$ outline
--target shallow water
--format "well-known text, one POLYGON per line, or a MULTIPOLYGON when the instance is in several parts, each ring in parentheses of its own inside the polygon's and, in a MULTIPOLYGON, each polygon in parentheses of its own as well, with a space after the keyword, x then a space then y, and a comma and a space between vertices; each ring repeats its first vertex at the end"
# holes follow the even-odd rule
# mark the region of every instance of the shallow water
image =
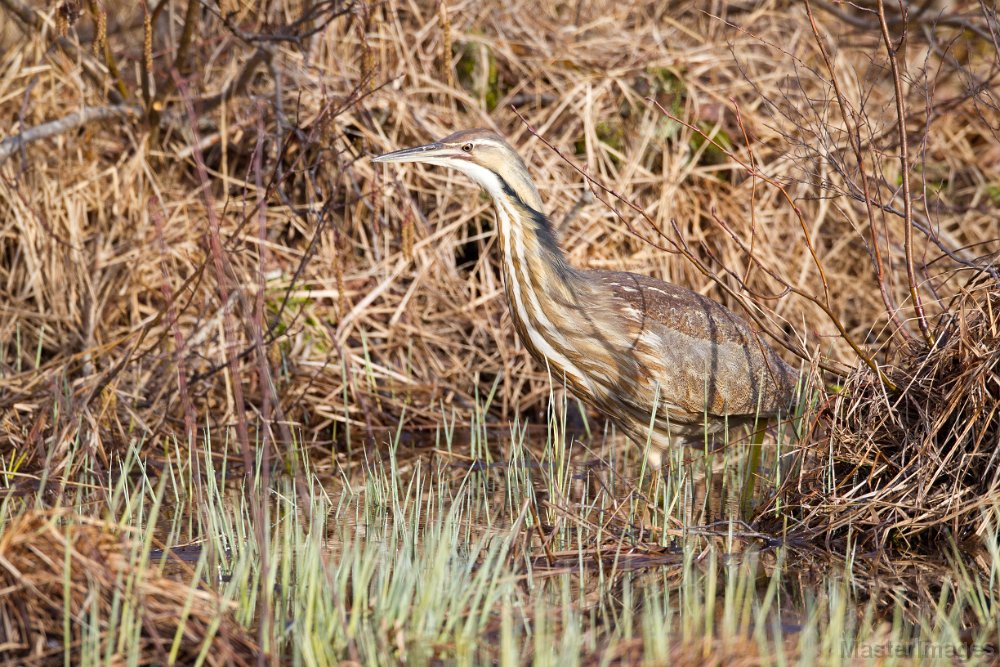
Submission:
MULTIPOLYGON (((313 483, 304 497, 290 475, 273 470, 267 504, 269 561, 275 581, 276 615, 294 625, 316 581, 348 618, 360 618, 374 644, 367 656, 387 656, 373 646, 389 639, 381 623, 402 624, 411 635, 393 655, 422 660, 449 659, 460 626, 501 643, 476 648, 473 654, 492 662, 503 655, 502 628, 522 642, 543 633, 577 638, 551 655, 606 655, 626 650, 655 661, 698 644, 716 656, 749 654, 766 663, 782 655, 794 659, 832 662, 879 659, 896 650, 904 657, 927 658, 947 650, 987 661, 996 645, 996 581, 968 567, 973 558, 897 561, 853 555, 850 560, 788 534, 767 534, 739 520, 733 497, 739 488, 732 462, 683 453, 669 471, 642 477, 641 455, 627 446, 574 442, 562 452, 544 442, 519 445, 478 457, 468 448, 424 445, 309 454, 313 483), (667 639, 661 647, 650 634, 656 626, 667 639), (410 645, 422 636, 429 643, 418 650, 410 645)), ((243 490, 243 478, 216 472, 214 479, 227 481, 209 507, 183 506, 161 516, 163 540, 181 545, 150 556, 179 578, 189 577, 201 559, 206 565, 205 578, 221 588, 245 586, 245 577, 258 566, 259 533, 250 519, 256 498, 243 490), (203 526, 186 536, 178 525, 203 526)), ((540 650, 509 646, 522 661, 540 650)))

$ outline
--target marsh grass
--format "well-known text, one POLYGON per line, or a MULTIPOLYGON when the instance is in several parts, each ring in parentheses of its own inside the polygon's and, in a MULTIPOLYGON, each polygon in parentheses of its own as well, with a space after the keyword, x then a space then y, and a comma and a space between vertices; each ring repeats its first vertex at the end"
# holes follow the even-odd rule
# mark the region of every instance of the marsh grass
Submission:
POLYGON ((738 502, 712 517, 700 489, 712 473, 740 490, 744 480, 735 455, 720 468, 716 457, 688 455, 651 487, 635 476, 641 452, 617 447, 614 438, 579 441, 563 436, 559 409, 549 417, 547 442, 531 442, 517 432, 481 444, 495 453, 492 464, 473 456, 470 444, 406 448, 396 438, 371 451, 353 471, 338 464, 354 461, 320 448, 298 448, 286 459, 309 479, 304 496, 289 475, 240 474, 231 472, 230 445, 206 439, 199 444, 204 496, 198 503, 192 463, 174 456, 150 459, 138 443, 115 462, 117 483, 111 489, 79 479, 49 479, 49 490, 5 496, 0 515, 0 553, 7 590, 1 610, 7 654, 30 664, 72 655, 74 664, 134 663, 249 664, 259 648, 280 663, 318 665, 353 661, 362 664, 706 664, 856 664, 890 649, 923 659, 942 651, 966 651, 974 664, 989 662, 995 649, 998 557, 995 532, 983 538, 985 561, 971 566, 957 550, 949 563, 900 566, 893 581, 879 581, 881 574, 751 530, 738 514, 738 502), (264 574, 253 519, 257 494, 265 496, 271 527, 266 547, 271 568, 264 574), (272 628, 258 648, 258 594, 271 590, 272 628), (54 488, 62 489, 62 512, 38 509, 54 488), (932 590, 921 590, 929 578, 939 581, 932 590), (15 599, 33 614, 27 622, 15 599))
POLYGON ((977 540, 992 530, 983 520, 991 514, 1000 488, 997 445, 1000 441, 1000 358, 997 353, 1000 348, 1000 290, 995 282, 987 280, 964 285, 938 330, 939 336, 933 350, 916 345, 902 351, 890 372, 902 390, 893 392, 863 376, 852 376, 837 396, 818 411, 818 422, 828 425, 826 453, 816 447, 806 453, 796 473, 774 499, 798 506, 793 512, 803 535, 821 536, 829 543, 884 554, 904 552, 940 553, 941 540, 977 540), (852 531, 854 539, 844 539, 852 531))

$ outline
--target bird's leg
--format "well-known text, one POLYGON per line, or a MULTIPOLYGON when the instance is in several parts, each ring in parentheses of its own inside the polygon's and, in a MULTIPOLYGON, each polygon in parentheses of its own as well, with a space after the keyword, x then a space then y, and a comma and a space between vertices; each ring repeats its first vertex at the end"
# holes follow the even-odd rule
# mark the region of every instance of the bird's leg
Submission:
POLYGON ((662 469, 663 461, 663 451, 655 446, 650 446, 647 452, 646 458, 647 460, 647 468, 652 471, 658 472, 662 469))
POLYGON ((762 444, 766 431, 767 420, 761 420, 755 423, 746 466, 744 470, 744 480, 740 503, 741 514, 743 518, 748 519, 753 506, 755 487, 762 456, 762 444))
POLYGON ((676 436, 668 441, 649 446, 645 454, 646 462, 643 468, 647 471, 642 481, 641 492, 647 500, 648 520, 664 529, 669 528, 673 514, 687 524, 691 514, 691 508, 685 498, 686 481, 693 478, 692 463, 687 456, 674 457, 675 452, 688 452, 691 443, 687 440, 676 436), (661 515, 657 522, 657 514, 661 515), (659 498, 662 493, 664 498, 659 498))
POLYGON ((640 475, 636 489, 640 501, 634 505, 634 516, 637 523, 644 526, 647 519, 650 526, 655 526, 656 496, 663 459, 662 452, 651 442, 646 444, 645 462, 640 468, 640 475))

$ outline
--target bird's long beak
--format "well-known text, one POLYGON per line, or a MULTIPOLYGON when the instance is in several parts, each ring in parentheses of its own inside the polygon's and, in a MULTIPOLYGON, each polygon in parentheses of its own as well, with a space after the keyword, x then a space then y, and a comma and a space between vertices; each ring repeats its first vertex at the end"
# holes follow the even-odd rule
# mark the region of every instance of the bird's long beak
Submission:
POLYGON ((450 156, 451 150, 445 145, 439 142, 435 142, 426 145, 410 148, 403 149, 377 156, 372 158, 372 162, 385 163, 424 162, 437 157, 445 157, 450 156))

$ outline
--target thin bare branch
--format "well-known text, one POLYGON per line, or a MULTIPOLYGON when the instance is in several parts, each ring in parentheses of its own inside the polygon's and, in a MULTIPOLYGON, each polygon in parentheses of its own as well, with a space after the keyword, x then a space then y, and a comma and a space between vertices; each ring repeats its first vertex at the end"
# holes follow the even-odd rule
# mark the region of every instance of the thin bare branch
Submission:
POLYGON ((142 112, 138 107, 125 105, 114 105, 98 107, 86 107, 57 120, 51 121, 28 129, 0 141, 0 164, 20 149, 30 143, 62 134, 80 127, 89 123, 107 119, 139 116, 142 112))

